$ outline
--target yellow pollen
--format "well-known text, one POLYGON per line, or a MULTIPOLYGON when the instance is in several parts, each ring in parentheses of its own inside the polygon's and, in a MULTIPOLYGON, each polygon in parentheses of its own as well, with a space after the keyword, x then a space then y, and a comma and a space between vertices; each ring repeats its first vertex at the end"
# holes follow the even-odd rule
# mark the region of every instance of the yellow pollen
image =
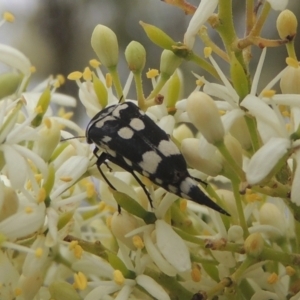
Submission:
POLYGON ((76 71, 71 73, 66 77, 70 80, 80 80, 78 79, 82 78, 83 75, 82 72, 76 71))
POLYGON ((219 114, 222 116, 225 115, 226 111, 223 110, 219 110, 219 114))
POLYGON ((146 77, 150 79, 157 77, 159 75, 159 71, 156 69, 151 69, 146 73, 146 77))
POLYGON ((80 289, 78 290, 82 290, 86 289, 87 285, 87 279, 85 275, 81 272, 79 272, 76 274, 75 272, 74 277, 74 284, 75 288, 80 289))
POLYGON ((269 284, 273 284, 277 282, 279 278, 277 274, 273 272, 268 278, 267 281, 269 284))
POLYGON ((82 256, 83 250, 81 246, 80 245, 76 245, 74 249, 74 254, 77 259, 80 259, 82 256))
POLYGON ((35 112, 38 114, 43 113, 43 109, 41 105, 40 105, 35 108, 35 112))
POLYGON ((69 176, 64 176, 60 177, 60 180, 65 182, 69 182, 73 180, 73 178, 69 176))
POLYGON ((262 91, 262 96, 266 98, 272 98, 276 93, 276 91, 274 90, 266 90, 262 91))
POLYGON ((43 255, 43 249, 41 248, 37 248, 35 251, 35 255, 38 259, 39 258, 43 255))
POLYGON ((33 212, 33 211, 32 207, 28 207, 30 206, 26 207, 25 208, 25 212, 28 213, 28 214, 33 212))
POLYGON ((15 18, 15 17, 12 13, 8 12, 4 12, 3 15, 3 19, 6 21, 11 23, 14 22, 15 18))
POLYGON ((106 76, 105 80, 106 78, 106 87, 109 88, 111 87, 113 82, 112 77, 110 73, 107 73, 106 76))
POLYGON ((291 67, 298 68, 299 66, 299 62, 293 58, 289 57, 287 57, 286 60, 286 64, 291 67))
POLYGON ((100 202, 98 206, 98 212, 100 212, 104 211, 105 207, 106 209, 106 204, 104 202, 100 202))
POLYGON ((38 203, 41 203, 45 201, 47 195, 46 192, 45 188, 41 188, 38 195, 37 200, 38 203))
POLYGON ((40 183, 42 179, 42 174, 35 174, 34 176, 37 182, 40 183))
POLYGON ((61 85, 59 81, 57 80, 53 82, 52 86, 55 88, 59 88, 61 85))
POLYGON ((293 267, 289 266, 286 266, 285 271, 286 269, 286 274, 289 276, 293 276, 296 272, 296 271, 293 267))
POLYGON ((93 59, 89 61, 90 66, 94 68, 98 68, 101 64, 98 60, 94 59, 93 59))
POLYGON ((197 79, 196 81, 196 85, 201 87, 202 85, 203 87, 204 83, 201 79, 197 79))
POLYGON ((257 194, 258 193, 254 193, 250 190, 248 190, 247 189, 245 198, 247 202, 252 203, 257 201, 261 201, 262 199, 261 195, 257 194))
POLYGON ((132 239, 134 246, 138 249, 143 249, 144 247, 144 243, 141 237, 137 235, 136 235, 132 237, 132 239))
POLYGON ((33 73, 37 72, 36 71, 36 67, 35 66, 31 66, 30 68, 30 72, 33 73))
POLYGON ((179 206, 181 211, 184 211, 182 212, 186 211, 187 207, 187 200, 185 199, 181 199, 180 202, 180 206, 179 206))
POLYGON ((123 275, 120 270, 115 270, 113 274, 113 278, 116 284, 121 285, 124 283, 125 279, 123 275))
POLYGON ((112 216, 108 216, 106 219, 106 226, 109 228, 111 228, 112 218, 112 216))
POLYGON ((93 183, 92 182, 88 182, 87 184, 86 182, 85 188, 86 186, 86 190, 87 196, 88 198, 92 198, 96 193, 95 187, 93 183))
POLYGON ((92 73, 89 67, 87 67, 84 69, 83 76, 84 80, 89 81, 91 81, 92 77, 92 73))
POLYGON ((212 51, 212 48, 210 47, 205 47, 204 50, 204 57, 207 58, 211 55, 212 51))
POLYGON ((76 240, 74 240, 70 242, 69 245, 69 249, 72 250, 78 245, 78 241, 76 240))
POLYGON ((290 118, 290 112, 287 110, 285 110, 281 112, 283 114, 281 115, 288 118, 289 116, 290 118))
POLYGON ((199 267, 200 266, 195 266, 194 268, 193 266, 191 273, 191 277, 194 282, 200 282, 201 278, 201 271, 199 267))
POLYGON ((22 292, 21 288, 16 288, 14 292, 15 296, 19 296, 23 293, 22 292))
POLYGON ((27 190, 31 190, 32 188, 32 184, 30 180, 29 179, 26 183, 26 188, 27 190))
POLYGON ((63 118, 67 120, 71 119, 74 113, 72 112, 67 112, 63 114, 62 117, 63 118))
POLYGON ((63 85, 64 84, 66 80, 64 75, 60 74, 59 73, 56 77, 57 81, 58 80, 61 85, 63 85))

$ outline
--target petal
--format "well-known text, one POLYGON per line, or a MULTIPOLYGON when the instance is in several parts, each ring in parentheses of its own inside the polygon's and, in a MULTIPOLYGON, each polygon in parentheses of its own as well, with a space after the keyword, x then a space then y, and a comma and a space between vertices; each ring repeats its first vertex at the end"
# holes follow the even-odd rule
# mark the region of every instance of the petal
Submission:
POLYGON ((170 298, 168 294, 166 292, 155 280, 150 277, 146 275, 142 274, 137 276, 136 279, 137 284, 144 288, 146 291, 156 299, 159 300, 170 300, 170 298))
POLYGON ((184 272, 190 270, 191 270, 191 265, 189 249, 188 248, 182 239, 172 228, 169 224, 162 220, 156 220, 156 232, 157 246, 160 251, 166 259, 173 267, 180 272, 184 272))
POLYGON ((270 4, 272 8, 272 9, 276 10, 280 10, 281 11, 285 9, 288 3, 288 0, 267 0, 270 4))
POLYGON ((286 154, 288 150, 291 146, 289 139, 279 138, 271 138, 267 143, 254 154, 249 163, 247 167, 246 173, 246 177, 249 184, 252 185, 256 184, 260 182, 267 177, 281 158, 286 154))

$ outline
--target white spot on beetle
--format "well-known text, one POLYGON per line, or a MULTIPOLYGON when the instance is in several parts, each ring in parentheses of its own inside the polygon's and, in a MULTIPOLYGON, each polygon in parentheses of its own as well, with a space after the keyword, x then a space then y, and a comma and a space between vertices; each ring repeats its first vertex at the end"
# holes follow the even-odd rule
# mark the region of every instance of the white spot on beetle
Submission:
POLYGON ((149 174, 154 174, 159 164, 162 159, 155 151, 148 151, 144 153, 142 157, 142 161, 140 163, 139 161, 139 166, 145 171, 151 173, 149 174))
POLYGON ((118 105, 114 110, 112 113, 112 115, 118 118, 120 118, 120 111, 125 109, 129 106, 125 103, 118 105))
POLYGON ((142 130, 145 128, 145 125, 143 121, 138 118, 134 118, 130 121, 130 125, 129 123, 130 127, 131 127, 135 130, 137 131, 142 130))
POLYGON ((116 118, 115 118, 111 116, 105 116, 107 117, 103 118, 96 122, 95 121, 95 125, 94 123, 95 127, 99 128, 103 127, 104 123, 108 121, 116 121, 116 118))
POLYGON ((177 187, 176 187, 172 185, 168 185, 168 191, 170 191, 172 193, 176 194, 178 191, 177 187))
POLYGON ((133 130, 128 127, 124 127, 120 129, 119 128, 118 132, 117 132, 120 137, 124 139, 131 139, 134 133, 133 130))
POLYGON ((185 178, 181 183, 180 186, 180 190, 182 194, 184 194, 188 195, 190 191, 190 190, 194 185, 195 187, 195 182, 190 178, 189 177, 185 178))
POLYGON ((180 153, 178 149, 172 141, 167 140, 163 140, 159 143, 158 148, 158 149, 163 155, 167 157, 172 155, 176 155, 180 154, 180 153))
POLYGON ((123 158, 123 159, 128 166, 132 166, 132 162, 128 159, 124 157, 123 158))
POLYGON ((111 141, 111 137, 107 136, 105 136, 102 138, 102 142, 107 143, 111 141))

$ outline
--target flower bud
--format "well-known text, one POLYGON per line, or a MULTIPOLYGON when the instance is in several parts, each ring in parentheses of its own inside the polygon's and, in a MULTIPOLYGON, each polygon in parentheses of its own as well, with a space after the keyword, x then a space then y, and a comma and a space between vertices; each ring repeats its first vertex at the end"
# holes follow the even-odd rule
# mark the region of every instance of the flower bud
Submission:
POLYGON ((280 83, 281 92, 285 94, 300 94, 300 71, 299 62, 294 59, 290 58, 287 58, 286 61, 288 65, 285 70, 284 70, 281 78, 280 83))
POLYGON ((206 94, 202 92, 194 92, 187 98, 187 105, 186 109, 189 117, 191 121, 195 126, 201 133, 209 143, 214 144, 223 141, 224 135, 224 128, 216 105, 212 98, 206 94))
POLYGON ((264 246, 264 241, 260 233, 251 233, 247 238, 244 243, 244 248, 247 254, 252 257, 258 257, 262 251, 264 246))
POLYGON ((32 120, 31 125, 34 127, 36 127, 40 125, 47 110, 49 106, 51 98, 51 94, 50 89, 48 86, 43 92, 40 97, 37 103, 36 108, 37 112, 38 112, 35 118, 32 120))
POLYGON ((141 21, 140 20, 140 25, 142 26, 146 33, 149 39, 155 44, 159 46, 164 49, 172 50, 173 49, 172 46, 176 44, 175 41, 164 32, 160 29, 150 24, 145 23, 141 21))
POLYGON ((16 213, 18 209, 19 205, 19 200, 17 195, 14 189, 10 187, 4 185, 2 181, 0 181, 0 222, 3 220, 16 213))
POLYGON ((183 78, 181 73, 179 69, 177 69, 168 81, 166 85, 166 89, 167 91, 165 94, 164 103, 166 103, 166 107, 169 108, 174 109, 176 103, 180 98, 182 93, 183 85, 183 78))
POLYGON ((20 74, 12 73, 5 73, 0 75, 0 99, 1 99, 14 93, 15 93, 22 80, 22 76, 20 74))
POLYGON ((284 235, 284 231, 286 227, 285 224, 285 219, 283 214, 275 204, 266 202, 268 203, 263 204, 259 211, 259 221, 261 225, 268 225, 273 226, 275 230, 271 232, 265 233, 271 238, 276 238, 284 235))
POLYGON ((49 290, 51 297, 51 298, 56 299, 75 300, 77 300, 81 299, 81 298, 75 289, 70 283, 63 281, 59 282, 54 282, 49 286, 49 290))
POLYGON ((235 138, 230 135, 226 135, 224 141, 227 149, 236 162, 239 167, 242 168, 243 162, 242 152, 242 148, 240 144, 235 138))
POLYGON ((105 67, 109 68, 114 67, 117 65, 118 61, 118 43, 117 38, 114 32, 109 28, 105 26, 101 25, 97 25, 94 30, 92 34, 91 40, 91 44, 93 49, 97 55, 100 61, 105 67))
POLYGON ((161 76, 166 78, 170 78, 176 70, 180 65, 182 63, 183 59, 174 54, 172 51, 167 50, 163 50, 160 61, 160 68, 161 76))
POLYGON ((138 227, 138 223, 135 217, 134 217, 126 212, 126 211, 122 210, 122 213, 115 212, 112 218, 111 223, 111 228, 113 235, 127 246, 132 250, 136 249, 133 243, 132 238, 133 237, 125 237, 125 235, 138 227))
POLYGON ((251 140, 251 139, 244 117, 239 117, 241 118, 236 119, 232 126, 231 125, 230 131, 231 135, 237 139, 241 145, 243 149, 247 150, 250 149, 251 145, 252 145, 251 140))
POLYGON ((173 137, 177 140, 179 144, 181 144, 183 140, 189 138, 193 138, 193 134, 190 128, 185 124, 182 124, 173 130, 173 137))
POLYGON ((105 108, 108 102, 108 94, 107 90, 105 86, 99 78, 93 72, 92 78, 93 76, 93 83, 94 91, 98 99, 99 103, 101 106, 101 108, 105 108))
POLYGON ((146 60, 146 51, 142 44, 139 43, 135 41, 133 41, 126 47, 125 52, 125 57, 129 68, 134 74, 139 73, 141 73, 144 68, 146 60))
POLYGON ((292 11, 286 9, 280 13, 277 19, 276 24, 277 30, 281 39, 285 39, 292 40, 295 35, 296 35, 297 31, 297 19, 295 15, 292 11))
POLYGON ((216 152, 215 148, 208 144, 205 145, 201 144, 199 140, 195 138, 187 138, 182 141, 181 147, 181 151, 189 166, 190 166, 206 174, 211 176, 215 176, 219 175, 222 170, 222 165, 220 161, 220 157, 214 154, 216 152))
POLYGON ((228 241, 233 242, 241 242, 239 241, 243 240, 243 228, 241 226, 237 225, 232 225, 228 230, 228 241))

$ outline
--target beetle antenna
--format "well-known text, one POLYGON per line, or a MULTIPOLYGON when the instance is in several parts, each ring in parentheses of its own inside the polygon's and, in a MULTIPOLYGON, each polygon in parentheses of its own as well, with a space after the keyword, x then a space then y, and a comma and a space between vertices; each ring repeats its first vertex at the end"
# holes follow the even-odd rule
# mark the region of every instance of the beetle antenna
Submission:
POLYGON ((72 137, 60 140, 60 142, 63 142, 74 139, 81 139, 82 138, 86 139, 86 136, 75 136, 77 137, 72 137))

